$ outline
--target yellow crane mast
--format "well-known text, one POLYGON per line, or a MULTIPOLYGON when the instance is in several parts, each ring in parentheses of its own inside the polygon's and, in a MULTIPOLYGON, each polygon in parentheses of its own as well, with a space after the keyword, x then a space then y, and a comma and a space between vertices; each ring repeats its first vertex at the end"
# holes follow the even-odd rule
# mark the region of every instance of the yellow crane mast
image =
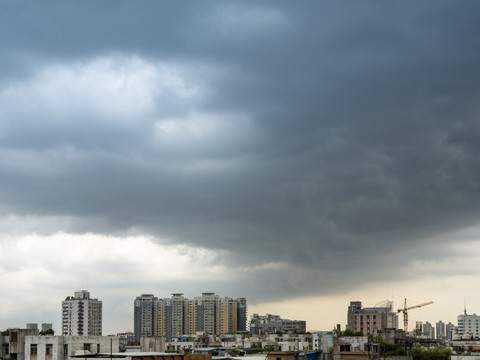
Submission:
POLYGON ((406 311, 413 309, 422 307, 428 305, 433 304, 433 301, 431 301, 424 303, 407 307, 407 300, 405 297, 404 302, 404 307, 400 309, 398 309, 398 313, 403 312, 404 323, 404 327, 405 335, 408 331, 408 312, 406 311))

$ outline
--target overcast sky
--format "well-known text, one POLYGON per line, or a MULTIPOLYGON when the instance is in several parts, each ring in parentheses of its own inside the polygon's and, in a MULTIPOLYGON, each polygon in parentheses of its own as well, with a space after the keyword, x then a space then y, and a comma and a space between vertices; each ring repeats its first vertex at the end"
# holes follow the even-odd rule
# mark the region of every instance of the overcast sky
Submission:
POLYGON ((140 1, 31 1, 0 1, 0 279, 0 328, 25 326, 26 322, 52 322, 59 333, 61 300, 84 287, 104 303, 104 334, 133 329, 133 298, 144 292, 164 298, 181 291, 189 298, 211 290, 222 296, 247 297, 250 312, 275 313, 285 317, 307 320, 307 328, 325 330, 346 322, 347 304, 354 299, 371 306, 389 297, 398 308, 405 297, 420 302, 434 300, 435 304, 410 313, 410 320, 455 322, 466 299, 469 312, 480 312, 479 268, 480 252, 480 2, 471 1, 266 1, 140 1))

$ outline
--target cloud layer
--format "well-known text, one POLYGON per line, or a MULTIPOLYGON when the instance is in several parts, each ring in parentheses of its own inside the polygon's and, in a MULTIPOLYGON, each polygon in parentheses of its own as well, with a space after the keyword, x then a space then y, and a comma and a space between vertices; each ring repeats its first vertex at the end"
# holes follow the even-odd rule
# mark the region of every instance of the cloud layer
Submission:
MULTIPOLYGON (((126 287, 135 290, 133 274, 158 274, 167 294, 182 287, 248 297, 253 303, 303 296, 329 295, 360 286, 351 272, 361 273, 367 283, 411 277, 410 265, 431 261, 446 261, 453 256, 450 236, 477 225, 480 210, 479 115, 479 49, 477 4, 440 1, 434 10, 427 2, 377 3, 308 3, 293 6, 289 2, 173 4, 117 2, 66 4, 9 3, 1 4, 0 47, 2 52, 0 90, 0 205, 2 249, 19 245, 36 254, 35 245, 70 253, 68 260, 89 264, 84 275, 69 269, 58 280, 61 291, 81 285, 71 283, 82 279, 100 287, 125 281, 126 287), (175 269, 165 273, 163 267, 144 268, 111 250, 118 247, 128 254, 175 269), (167 260, 157 249, 174 249, 167 260)), ((47 279, 63 269, 61 260, 45 266, 42 259, 27 265, 10 260, 3 271, 12 284, 43 284, 31 274, 47 279)), ((476 235, 452 239, 459 242, 476 241, 476 235)), ((430 276, 433 268, 417 270, 417 276, 430 276)))

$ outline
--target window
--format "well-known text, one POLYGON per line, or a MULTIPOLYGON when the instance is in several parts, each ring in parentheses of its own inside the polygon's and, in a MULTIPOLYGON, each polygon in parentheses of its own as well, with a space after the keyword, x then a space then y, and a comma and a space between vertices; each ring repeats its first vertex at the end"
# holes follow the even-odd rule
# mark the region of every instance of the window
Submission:
POLYGON ((340 345, 340 352, 350 352, 350 345, 340 345))
POLYGON ((45 354, 48 355, 52 355, 52 349, 53 345, 51 344, 46 344, 46 350, 45 354))
POLYGON ((30 347, 30 354, 32 355, 36 355, 37 353, 37 344, 31 344, 30 347))
POLYGON ((64 346, 64 353, 63 351, 64 355, 64 356, 68 356, 68 346, 66 343, 64 346))
POLYGON ((100 344, 97 344, 97 353, 100 353, 100 344))
POLYGON ((90 351, 90 344, 88 343, 84 343, 83 350, 86 351, 90 351))

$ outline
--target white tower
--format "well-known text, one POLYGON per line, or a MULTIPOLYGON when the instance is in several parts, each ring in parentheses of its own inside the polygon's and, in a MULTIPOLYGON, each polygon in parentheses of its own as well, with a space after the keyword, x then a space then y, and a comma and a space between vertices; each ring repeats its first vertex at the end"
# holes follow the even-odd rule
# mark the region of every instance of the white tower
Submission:
POLYGON ((102 302, 97 299, 91 299, 89 291, 83 290, 76 291, 73 297, 68 296, 62 303, 62 335, 87 335, 102 336, 102 302))

